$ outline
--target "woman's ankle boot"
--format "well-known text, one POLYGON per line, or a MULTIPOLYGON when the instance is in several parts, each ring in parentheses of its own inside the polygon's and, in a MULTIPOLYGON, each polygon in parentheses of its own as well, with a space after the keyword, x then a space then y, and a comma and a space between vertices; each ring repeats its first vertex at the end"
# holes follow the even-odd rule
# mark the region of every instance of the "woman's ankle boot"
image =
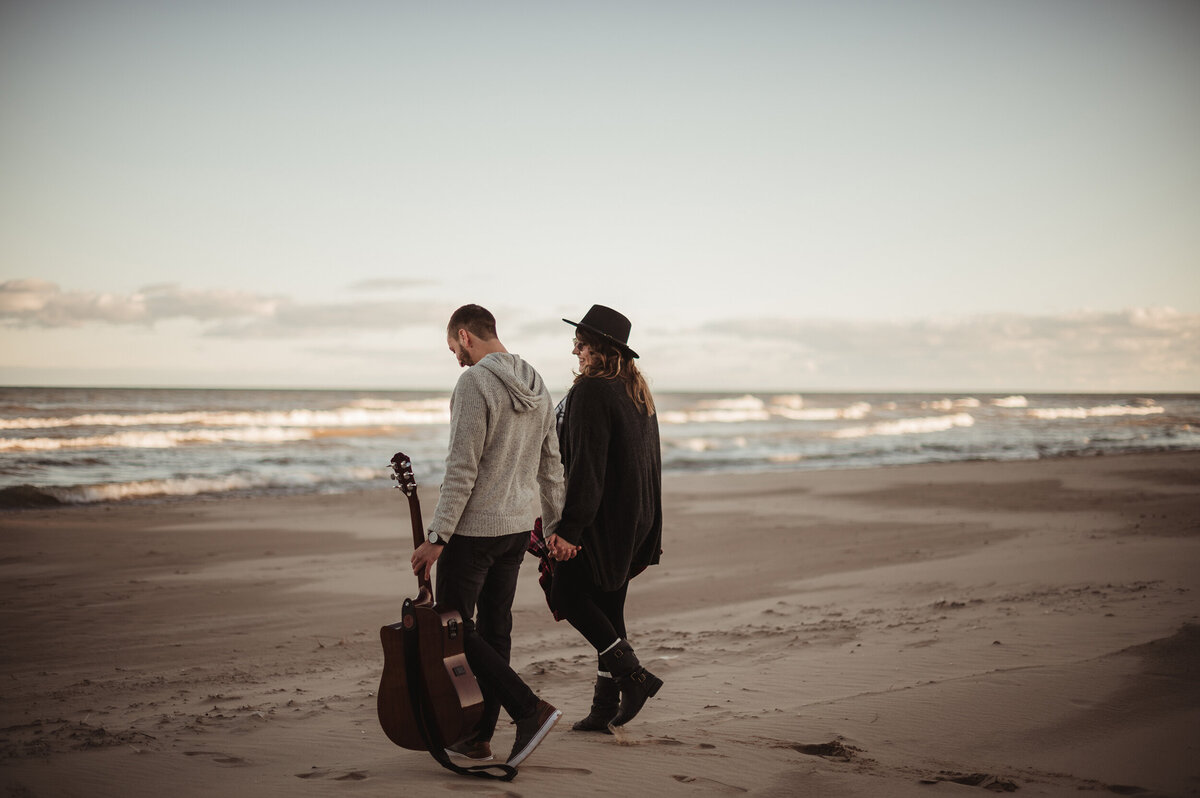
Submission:
POLYGON ((663 685, 663 681, 641 666, 631 645, 626 640, 620 640, 615 646, 600 656, 601 665, 614 676, 620 691, 620 702, 618 712, 610 723, 615 726, 621 726, 634 718, 642 708, 647 700, 655 695, 663 685))
POLYGON ((620 702, 620 689, 615 679, 610 675, 598 674, 594 690, 594 694, 590 714, 573 725, 573 729, 579 731, 591 731, 611 733, 607 726, 618 713, 620 702))

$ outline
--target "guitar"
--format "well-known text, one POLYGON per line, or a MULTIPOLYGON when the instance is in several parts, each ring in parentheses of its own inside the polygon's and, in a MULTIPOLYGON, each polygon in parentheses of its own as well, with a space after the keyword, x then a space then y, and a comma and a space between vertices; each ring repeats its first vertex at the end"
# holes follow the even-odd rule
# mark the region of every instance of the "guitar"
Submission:
MULTIPOLYGON (((444 748, 461 741, 474 732, 483 712, 483 697, 463 651, 464 624, 459 612, 435 608, 432 588, 427 575, 418 574, 418 595, 404 600, 401 622, 381 627, 380 633, 385 661, 377 698, 377 708, 380 724, 389 739, 402 748, 431 752, 443 765, 449 767, 444 748)), ((408 499, 415 548, 426 540, 411 460, 399 451, 391 459, 392 478, 408 499)))

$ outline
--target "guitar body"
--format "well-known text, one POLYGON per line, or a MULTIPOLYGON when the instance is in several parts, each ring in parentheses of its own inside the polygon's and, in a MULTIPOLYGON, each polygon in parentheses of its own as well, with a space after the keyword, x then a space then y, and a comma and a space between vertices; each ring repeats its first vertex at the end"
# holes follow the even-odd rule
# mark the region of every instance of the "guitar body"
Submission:
POLYGON ((468 737, 476 728, 483 712, 483 697, 463 651, 463 624, 459 613, 414 604, 411 599, 405 602, 401 623, 383 626, 380 631, 385 659, 384 668, 377 696, 377 707, 380 724, 388 738, 398 746, 412 750, 429 750, 419 727, 418 710, 434 724, 444 745, 452 745, 468 737), (411 679, 416 676, 425 705, 419 708, 413 705, 411 679))
MULTIPOLYGON (((475 731, 483 712, 483 697, 464 653, 463 640, 466 630, 459 611, 440 610, 434 605, 431 585, 426 576, 418 576, 418 596, 404 601, 401 622, 381 627, 380 634, 385 660, 377 698, 377 711, 381 726, 391 742, 406 749, 428 751, 431 745, 449 746, 464 740, 475 731)), ((425 539, 411 461, 401 452, 392 457, 393 477, 408 496, 415 548, 425 539)))

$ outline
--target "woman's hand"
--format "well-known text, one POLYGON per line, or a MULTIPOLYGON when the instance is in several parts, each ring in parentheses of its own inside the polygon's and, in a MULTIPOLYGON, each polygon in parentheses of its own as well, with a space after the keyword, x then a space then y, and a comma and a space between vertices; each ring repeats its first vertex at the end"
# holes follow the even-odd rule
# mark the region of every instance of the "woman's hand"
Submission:
POLYGON ((552 534, 545 539, 551 556, 554 559, 560 561, 570 560, 581 550, 581 546, 573 545, 561 538, 556 534, 552 534))

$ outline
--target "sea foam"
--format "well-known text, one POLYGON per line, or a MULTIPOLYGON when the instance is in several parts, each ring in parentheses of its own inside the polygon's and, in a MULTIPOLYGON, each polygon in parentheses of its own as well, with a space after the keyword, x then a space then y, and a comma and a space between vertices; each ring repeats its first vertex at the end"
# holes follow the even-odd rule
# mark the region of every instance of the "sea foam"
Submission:
POLYGON ((731 424, 769 421, 776 417, 796 421, 826 421, 865 418, 871 411, 871 404, 864 402, 856 402, 844 407, 830 407, 808 408, 801 397, 794 395, 774 397, 770 404, 754 396, 748 395, 730 399, 702 400, 683 410, 664 411, 660 413, 660 422, 664 424, 731 424))
POLYGON ((191 429, 129 432, 71 438, 0 438, 0 451, 52 451, 65 449, 127 448, 163 449, 190 444, 237 443, 285 443, 311 439, 316 437, 314 430, 273 427, 223 430, 191 429))
POLYGON ((23 430, 83 427, 186 426, 243 427, 296 427, 407 426, 449 423, 449 404, 444 400, 424 400, 408 402, 392 402, 373 400, 361 400, 346 407, 329 410, 298 409, 286 411, 234 412, 193 411, 172 413, 86 414, 64 417, 25 417, 0 420, 0 429, 23 430))
POLYGON ((37 489, 65 504, 82 504, 130 499, 169 496, 194 496, 210 493, 226 493, 234 491, 259 490, 266 488, 294 488, 302 485, 317 486, 332 480, 367 480, 379 475, 377 470, 366 468, 350 468, 328 473, 291 473, 283 480, 262 475, 249 475, 243 474, 208 477, 191 477, 71 486, 65 487, 48 486, 37 489))
POLYGON ((952 415, 929 417, 917 417, 877 423, 870 425, 845 428, 831 432, 831 437, 843 439, 879 436, 894 436, 916 434, 924 434, 947 431, 956 427, 969 427, 975 424, 975 418, 966 412, 952 415))
POLYGON ((1121 405, 1109 405, 1087 408, 1082 407, 1066 408, 1034 408, 1027 411, 1029 416, 1043 420, 1099 418, 1125 416, 1142 416, 1160 414, 1164 412, 1164 408, 1156 405, 1133 406, 1121 405))

